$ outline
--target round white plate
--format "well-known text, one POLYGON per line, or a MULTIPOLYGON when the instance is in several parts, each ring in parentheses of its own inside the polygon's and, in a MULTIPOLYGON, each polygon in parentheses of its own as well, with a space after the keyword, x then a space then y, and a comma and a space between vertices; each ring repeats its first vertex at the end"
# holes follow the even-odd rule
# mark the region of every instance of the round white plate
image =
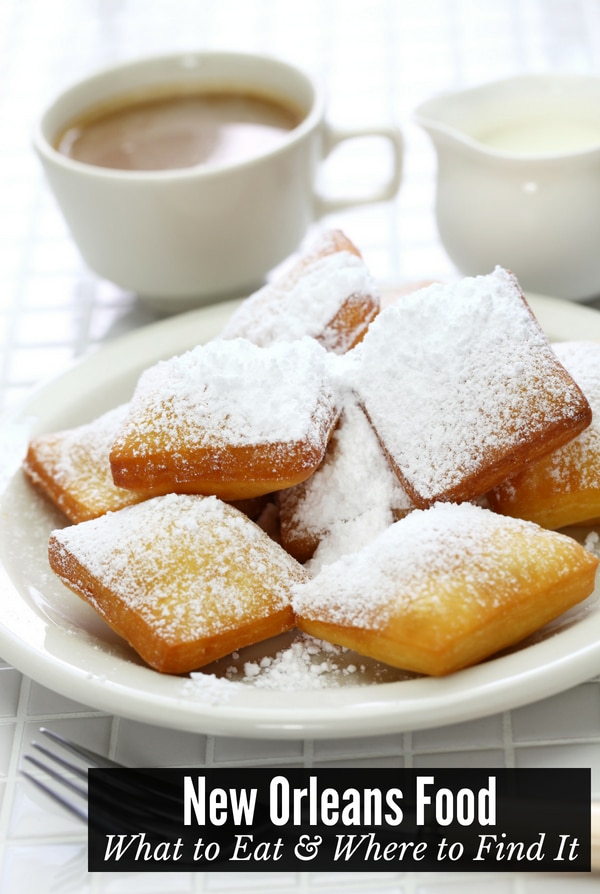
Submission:
MULTIPOLYGON (((61 585, 49 569, 46 555, 49 531, 66 523, 27 482, 19 468, 27 442, 35 433, 58 430, 93 419, 108 408, 129 399, 140 371, 158 359, 178 353, 217 334, 232 310, 232 304, 221 304, 159 322, 109 343, 33 394, 0 428, 0 656, 48 688, 100 710, 146 722, 184 730, 232 736, 276 738, 348 737, 381 734, 455 723, 516 707, 566 689, 600 672, 600 603, 598 593, 511 652, 442 679, 413 677, 368 663, 353 674, 335 657, 333 671, 318 675, 319 688, 279 689, 248 685, 204 684, 216 678, 198 674, 199 680, 161 675, 142 664, 134 654, 85 603, 61 585)), ((530 296, 530 303, 551 340, 600 338, 600 313, 587 307, 539 296, 530 296)), ((284 641, 265 644, 241 655, 240 662, 262 655, 275 656, 285 647, 284 641)))

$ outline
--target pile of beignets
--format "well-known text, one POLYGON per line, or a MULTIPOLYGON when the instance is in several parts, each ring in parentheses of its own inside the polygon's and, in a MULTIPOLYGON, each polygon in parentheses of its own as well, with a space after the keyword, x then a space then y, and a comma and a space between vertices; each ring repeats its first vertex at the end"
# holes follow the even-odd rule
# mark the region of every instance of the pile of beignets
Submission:
POLYGON ((593 593, 598 559, 575 539, 555 529, 600 518, 600 435, 593 415, 600 404, 600 344, 549 344, 512 274, 499 266, 489 274, 402 291, 385 305, 359 251, 340 230, 324 231, 281 275, 242 302, 219 337, 144 370, 128 402, 73 430, 40 434, 31 440, 23 466, 26 476, 66 515, 66 525, 50 533, 49 564, 65 585, 94 607, 152 668, 181 675, 294 627, 392 666, 425 675, 448 675, 516 644, 593 593))

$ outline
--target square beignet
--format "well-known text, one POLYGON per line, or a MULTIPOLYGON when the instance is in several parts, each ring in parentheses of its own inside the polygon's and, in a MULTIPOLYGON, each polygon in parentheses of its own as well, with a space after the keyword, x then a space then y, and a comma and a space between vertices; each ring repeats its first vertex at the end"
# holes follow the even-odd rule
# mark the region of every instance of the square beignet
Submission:
POLYGON ((591 422, 591 410, 584 394, 557 358, 523 296, 514 275, 498 266, 490 275, 465 278, 449 285, 436 284, 399 298, 379 314, 362 341, 347 357, 355 390, 391 462, 414 503, 422 509, 439 500, 458 502, 477 499, 531 462, 570 441, 591 422))
POLYGON ((297 626, 311 635, 355 650, 361 654, 409 671, 434 676, 445 675, 471 665, 517 643, 590 595, 594 588, 598 560, 573 539, 527 522, 502 516, 472 504, 439 503, 426 510, 416 510, 395 523, 359 552, 325 566, 314 578, 294 588, 293 602, 297 626))
POLYGON ((262 346, 281 340, 288 341, 310 335, 334 353, 344 353, 360 341, 380 307, 380 295, 375 282, 355 245, 339 230, 327 230, 318 236, 288 270, 244 300, 222 331, 222 338, 242 337, 262 346))
POLYGON ((525 518, 551 529, 595 521, 600 518, 600 343, 588 342, 564 342, 553 345, 557 356, 581 388, 592 408, 592 421, 589 427, 567 444, 536 462, 532 462, 519 474, 509 478, 488 494, 488 503, 492 509, 507 515, 525 518))
POLYGON ((95 608, 102 618, 153 668, 164 673, 184 674, 245 646, 289 630, 295 624, 291 604, 291 586, 307 576, 301 566, 241 512, 213 497, 168 494, 50 534, 49 564, 65 585, 95 608))
POLYGON ((276 497, 279 510, 281 544, 301 562, 309 562, 311 574, 317 570, 321 563, 332 561, 344 553, 356 550, 414 507, 395 475, 364 412, 356 402, 348 396, 321 465, 310 478, 295 487, 279 492, 276 497))
POLYGON ((218 339, 148 368, 140 377, 127 416, 109 452, 113 479, 117 486, 160 494, 169 492, 210 494, 232 501, 249 499, 296 484, 308 477, 321 462, 338 415, 337 399, 324 348, 311 338, 261 348, 244 339, 226 340, 218 339))
POLYGON ((41 434, 31 440, 22 466, 28 478, 75 524, 138 502, 146 497, 144 490, 136 492, 118 487, 114 484, 109 463, 109 455, 114 439, 128 412, 128 405, 124 404, 103 414, 87 424, 53 433, 41 434))

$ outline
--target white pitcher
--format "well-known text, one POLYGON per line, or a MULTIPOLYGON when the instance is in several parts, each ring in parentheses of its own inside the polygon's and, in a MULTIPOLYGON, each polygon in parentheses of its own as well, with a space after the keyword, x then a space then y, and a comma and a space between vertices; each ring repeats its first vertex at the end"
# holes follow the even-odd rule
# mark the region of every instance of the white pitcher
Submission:
POLYGON ((413 118, 429 134, 437 153, 436 217, 441 241, 453 262, 465 276, 489 272, 497 263, 515 272, 524 290, 575 300, 584 300, 600 295, 600 77, 556 74, 515 77, 443 95, 421 103, 413 118))

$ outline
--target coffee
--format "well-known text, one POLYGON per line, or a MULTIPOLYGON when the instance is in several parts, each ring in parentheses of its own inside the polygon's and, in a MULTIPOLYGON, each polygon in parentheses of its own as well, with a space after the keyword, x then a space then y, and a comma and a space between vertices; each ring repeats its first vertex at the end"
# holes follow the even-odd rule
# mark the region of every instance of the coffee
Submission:
POLYGON ((302 112, 274 98, 245 92, 199 90, 195 92, 173 88, 150 95, 124 96, 104 105, 90 109, 69 124, 59 135, 55 145, 59 152, 77 161, 106 168, 146 171, 176 169, 207 165, 232 163, 258 156, 281 143, 287 134, 299 124, 304 116, 302 112))

